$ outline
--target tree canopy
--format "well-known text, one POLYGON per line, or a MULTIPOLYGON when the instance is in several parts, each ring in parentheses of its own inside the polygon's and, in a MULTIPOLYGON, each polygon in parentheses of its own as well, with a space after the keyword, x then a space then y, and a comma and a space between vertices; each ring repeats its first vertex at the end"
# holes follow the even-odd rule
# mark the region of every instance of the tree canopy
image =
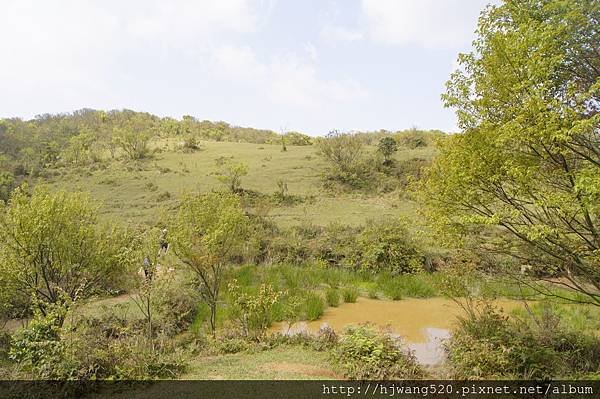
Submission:
POLYGON ((15 291, 34 296, 41 311, 45 312, 45 305, 60 302, 65 298, 72 300, 87 296, 96 289, 103 287, 121 272, 128 252, 124 234, 98 225, 96 210, 87 197, 81 194, 61 192, 52 193, 43 188, 37 188, 31 195, 21 188, 17 188, 13 193, 7 204, 0 207, 0 273, 6 285, 15 291))
POLYGON ((598 224, 600 213, 600 31, 600 3, 592 0, 538 0, 518 1, 506 0, 501 5, 488 7, 481 15, 473 52, 459 56, 460 68, 452 74, 443 97, 447 106, 455 108, 462 132, 443 141, 440 146, 440 155, 435 161, 422 187, 429 214, 441 233, 451 233, 449 239, 475 240, 477 247, 515 264, 532 268, 543 278, 567 285, 586 295, 590 302, 600 305, 600 233, 598 224))

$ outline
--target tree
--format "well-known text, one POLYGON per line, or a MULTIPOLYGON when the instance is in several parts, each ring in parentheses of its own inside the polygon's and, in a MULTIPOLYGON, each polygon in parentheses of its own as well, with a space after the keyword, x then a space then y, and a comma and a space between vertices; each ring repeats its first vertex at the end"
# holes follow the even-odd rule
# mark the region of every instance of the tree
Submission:
POLYGON ((226 269, 248 236, 248 219, 241 206, 239 198, 231 193, 213 192, 208 194, 194 195, 188 195, 182 201, 179 213, 174 224, 170 229, 172 241, 172 249, 177 258, 194 272, 199 281, 199 289, 202 297, 208 305, 211 311, 210 322, 211 329, 214 335, 216 328, 216 316, 220 290, 226 269))
POLYGON ((115 142, 125 153, 128 158, 132 160, 139 160, 147 157, 150 151, 149 145, 151 137, 151 134, 147 131, 139 131, 129 127, 123 127, 114 129, 114 138, 115 142))
POLYGON ((364 158, 364 145, 358 136, 347 133, 341 133, 336 130, 334 130, 325 137, 317 140, 317 144, 320 154, 330 163, 329 178, 352 185, 359 185, 365 172, 364 158))
POLYGON ((153 328, 153 317, 155 312, 156 302, 159 300, 160 294, 166 290, 171 282, 172 269, 167 268, 159 263, 161 255, 161 241, 164 236, 160 229, 156 228, 152 228, 139 235, 136 240, 133 246, 136 252, 135 260, 132 264, 135 273, 134 282, 135 294, 130 297, 144 316, 147 325, 148 333, 148 338, 154 351, 153 328))
POLYGON ((217 179, 228 186, 229 190, 233 193, 238 193, 241 189, 241 178, 248 174, 248 166, 243 163, 238 163, 226 162, 222 164, 222 170, 216 173, 217 179))
POLYGON ((391 137, 383 137, 378 144, 378 152, 381 153, 384 158, 384 165, 389 165, 392 161, 392 156, 398 149, 397 143, 395 139, 391 137))
POLYGON ((127 243, 119 231, 99 227, 97 223, 97 211, 86 196, 76 193, 57 192, 53 193, 43 188, 37 188, 31 196, 22 188, 17 188, 11 196, 7 204, 0 207, 0 273, 8 285, 18 292, 35 297, 38 309, 45 315, 48 306, 62 301, 65 296, 71 301, 84 297, 120 274, 127 249, 127 243))
POLYGON ((156 118, 149 114, 124 110, 118 117, 113 129, 113 140, 125 153, 128 158, 132 160, 137 160, 145 158, 150 154, 150 141, 156 132, 156 127, 157 123, 156 118))
MULTIPOLYGON (((462 238, 462 242, 474 241, 478 247, 495 256, 498 262, 511 261, 502 271, 517 275, 513 270, 521 267, 536 270, 539 278, 579 291, 590 303, 600 306, 600 116, 600 3, 593 0, 530 0, 525 2, 505 0, 500 6, 489 7, 482 14, 473 52, 459 56, 461 68, 452 74, 443 97, 447 106, 456 108, 462 134, 453 135, 441 143, 440 154, 428 174, 423 189, 432 221, 453 239, 462 238)), ((545 284, 523 281, 547 295, 558 295, 545 284)))

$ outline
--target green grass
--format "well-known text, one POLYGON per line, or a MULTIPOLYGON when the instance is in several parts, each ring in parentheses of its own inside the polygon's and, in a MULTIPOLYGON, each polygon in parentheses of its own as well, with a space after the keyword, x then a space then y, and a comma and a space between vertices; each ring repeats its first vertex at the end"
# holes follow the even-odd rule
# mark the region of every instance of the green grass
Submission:
MULTIPOLYGON (((82 168, 60 168, 52 170, 45 182, 54 188, 89 192, 93 198, 102 204, 101 212, 104 218, 111 220, 153 223, 162 210, 174 208, 180 195, 187 191, 207 191, 224 187, 213 174, 220 169, 214 162, 221 157, 249 165, 249 174, 242 179, 242 188, 272 195, 277 189, 277 181, 282 180, 287 183, 289 195, 312 199, 290 206, 276 205, 271 208, 269 216, 281 226, 286 227, 307 222, 325 226, 332 222, 338 222, 349 225, 359 225, 370 219, 386 217, 413 216, 415 212, 415 203, 399 197, 397 193, 368 195, 362 194, 331 194, 322 189, 321 176, 327 164, 319 157, 315 146, 288 146, 288 151, 282 152, 279 145, 202 141, 202 150, 191 153, 183 153, 173 150, 178 143, 172 139, 155 143, 165 151, 154 155, 153 159, 135 163, 108 159, 101 163, 82 168)), ((396 155, 398 160, 415 157, 432 158, 435 150, 431 147, 399 151, 396 155)))
POLYGON ((256 353, 241 353, 230 355, 206 357, 199 357, 191 361, 187 373, 181 376, 181 379, 223 379, 234 380, 245 379, 249 380, 256 379, 329 379, 336 378, 335 374, 330 371, 331 367, 328 362, 326 353, 312 350, 299 346, 279 347, 275 349, 256 353))
POLYGON ((336 307, 339 305, 340 301, 340 297, 339 292, 337 289, 331 288, 326 291, 326 299, 328 306, 332 307, 336 307))
POLYGON ((355 303, 359 295, 359 292, 357 288, 353 286, 343 288, 342 295, 345 303, 355 303))
POLYGON ((325 304, 321 296, 317 293, 313 292, 309 292, 306 296, 304 303, 304 313, 307 320, 311 321, 319 319, 323 315, 325 308, 325 304))
POLYGON ((441 278, 439 273, 430 273, 408 274, 396 276, 392 276, 388 273, 382 273, 376 278, 377 289, 381 292, 388 298, 394 300, 399 300, 405 297, 422 298, 428 298, 440 295, 439 288, 441 278))

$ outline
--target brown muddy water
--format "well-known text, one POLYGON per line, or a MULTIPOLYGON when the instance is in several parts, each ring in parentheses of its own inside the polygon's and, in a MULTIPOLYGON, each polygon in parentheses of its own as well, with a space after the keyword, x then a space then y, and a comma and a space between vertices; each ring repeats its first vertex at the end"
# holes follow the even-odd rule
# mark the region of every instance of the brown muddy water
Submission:
MULTIPOLYGON (((297 323, 289 330, 286 323, 278 323, 271 328, 271 332, 280 332, 284 334, 292 334, 300 332, 317 333, 320 327, 326 324, 337 332, 341 332, 346 326, 367 323, 389 330, 393 334, 402 337, 407 346, 415 355, 420 363, 428 365, 436 365, 444 361, 443 341, 449 338, 458 316, 464 312, 454 301, 443 298, 435 298, 421 299, 411 298, 395 301, 359 298, 356 303, 344 303, 337 307, 328 307, 320 319, 315 321, 297 323)), ((523 305, 521 301, 499 300, 495 303, 506 312, 523 305)))

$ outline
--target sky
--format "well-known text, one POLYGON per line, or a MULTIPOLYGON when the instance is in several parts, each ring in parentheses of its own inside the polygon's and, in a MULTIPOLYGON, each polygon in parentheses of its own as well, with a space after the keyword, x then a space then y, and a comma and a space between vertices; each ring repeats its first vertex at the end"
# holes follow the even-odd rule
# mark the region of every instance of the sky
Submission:
POLYGON ((419 128, 456 131, 456 118, 452 110, 444 108, 440 96, 460 52, 470 51, 479 12, 488 4, 485 0, 117 0, 0 0, 0 117, 31 118, 38 114, 68 112, 83 108, 106 109, 130 109, 179 118, 184 115, 191 115, 201 120, 222 120, 235 125, 320 135, 334 129, 342 131, 419 128))

